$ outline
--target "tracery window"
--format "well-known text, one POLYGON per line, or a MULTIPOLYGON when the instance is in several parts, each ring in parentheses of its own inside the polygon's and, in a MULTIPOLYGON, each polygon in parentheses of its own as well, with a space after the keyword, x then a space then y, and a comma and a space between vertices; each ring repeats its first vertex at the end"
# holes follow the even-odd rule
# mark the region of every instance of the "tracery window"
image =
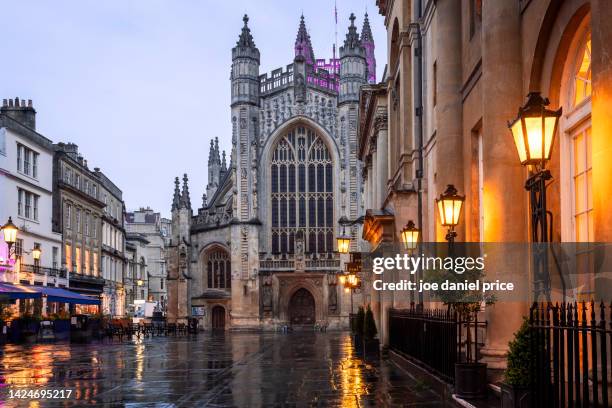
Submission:
POLYGON ((574 78, 574 107, 590 96, 592 92, 591 75, 591 35, 588 33, 580 49, 578 63, 576 67, 576 72, 574 78))
POLYGON ((212 288, 227 289, 231 288, 231 263, 229 255, 225 250, 219 249, 214 249, 207 255, 207 278, 208 288, 212 288))
POLYGON ((298 230, 303 232, 306 253, 325 253, 333 251, 333 221, 334 215, 333 202, 333 164, 329 150, 319 135, 309 128, 298 126, 280 138, 273 153, 271 164, 271 234, 273 253, 294 253, 295 239, 298 230))

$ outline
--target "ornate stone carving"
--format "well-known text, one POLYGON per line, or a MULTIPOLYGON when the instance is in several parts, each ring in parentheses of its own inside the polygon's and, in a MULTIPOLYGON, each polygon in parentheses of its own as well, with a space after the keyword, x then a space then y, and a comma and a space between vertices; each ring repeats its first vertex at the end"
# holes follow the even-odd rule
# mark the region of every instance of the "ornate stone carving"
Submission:
POLYGON ((374 128, 376 132, 379 132, 380 130, 384 130, 388 129, 388 116, 386 111, 379 110, 374 120, 374 128))

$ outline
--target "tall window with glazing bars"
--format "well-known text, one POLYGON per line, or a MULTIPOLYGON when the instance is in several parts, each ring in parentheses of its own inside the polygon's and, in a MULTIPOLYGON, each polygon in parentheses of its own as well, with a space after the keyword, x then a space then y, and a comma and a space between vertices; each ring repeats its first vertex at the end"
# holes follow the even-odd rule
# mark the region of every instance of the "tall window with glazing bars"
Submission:
POLYGON ((274 150, 271 162, 271 245, 272 253, 293 253, 295 248, 295 238, 299 230, 303 233, 306 253, 328 253, 333 251, 334 186, 333 179, 333 162, 327 146, 316 132, 306 127, 295 127, 280 138, 274 150))

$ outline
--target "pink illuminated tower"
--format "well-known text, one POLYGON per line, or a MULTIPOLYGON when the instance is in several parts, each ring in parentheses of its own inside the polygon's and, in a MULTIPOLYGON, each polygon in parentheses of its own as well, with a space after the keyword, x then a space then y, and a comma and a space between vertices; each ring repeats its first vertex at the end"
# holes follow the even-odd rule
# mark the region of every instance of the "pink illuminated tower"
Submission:
POLYGON ((310 37, 308 33, 306 28, 304 16, 302 14, 300 21, 299 27, 294 47, 295 51, 295 56, 300 55, 304 57, 306 64, 313 65, 315 64, 315 59, 310 37))
POLYGON ((376 71, 375 48, 374 41, 369 21, 367 11, 365 15, 361 35, 361 44, 365 49, 368 74, 367 78, 369 83, 373 84, 376 83, 376 71))

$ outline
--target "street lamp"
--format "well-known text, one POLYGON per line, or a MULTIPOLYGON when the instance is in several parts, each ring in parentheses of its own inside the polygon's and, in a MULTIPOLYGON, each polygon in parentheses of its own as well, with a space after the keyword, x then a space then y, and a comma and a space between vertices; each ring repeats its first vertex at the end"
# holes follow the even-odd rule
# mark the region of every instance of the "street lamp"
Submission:
POLYGON ((519 108, 517 118, 508 123, 518 152, 521 164, 531 166, 530 175, 525 184, 526 190, 530 192, 530 202, 532 229, 532 242, 549 242, 551 238, 551 231, 548 231, 547 218, 549 216, 546 204, 546 182, 552 178, 550 171, 545 169, 546 162, 551 158, 552 148, 559 118, 562 113, 562 107, 555 111, 546 108, 549 104, 549 99, 541 96, 540 92, 530 92, 527 96, 528 100, 525 105, 519 108))
POLYGON ((4 236, 4 240, 8 247, 8 258, 11 259, 11 249, 16 242, 18 229, 13 223, 11 217, 9 216, 7 223, 0 227, 0 230, 2 230, 4 236))
POLYGON ((337 242, 338 252, 342 254, 346 254, 349 253, 350 245, 350 238, 347 234, 346 236, 345 228, 343 225, 343 230, 342 235, 341 235, 336 238, 337 242))
POLYGON ((137 285, 139 286, 143 286, 143 280, 139 279, 137 281, 137 285))
POLYGON ((350 293, 351 295, 350 299, 351 301, 351 305, 350 310, 352 315, 353 311, 353 296, 354 290, 360 287, 360 284, 358 276, 354 273, 348 273, 350 274, 345 275, 344 283, 345 293, 350 293))
POLYGON ((555 111, 545 108, 549 104, 549 100, 541 96, 540 92, 530 92, 527 97, 528 99, 524 106, 520 107, 518 113, 517 117, 514 121, 507 123, 510 129, 518 152, 520 161, 522 165, 540 165, 543 171, 546 162, 550 159, 559 118, 562 113, 562 107, 555 111))
POLYGON ((465 200, 465 196, 459 195, 457 189, 450 183, 445 190, 436 201, 442 226, 448 227, 448 231, 446 237, 445 237, 449 244, 453 242, 457 234, 454 229, 458 224, 463 203, 465 200))
POLYGON ((350 250, 350 244, 351 238, 346 234, 345 227, 350 226, 357 224, 363 223, 364 217, 362 216, 352 221, 348 220, 345 216, 342 216, 338 222, 343 228, 342 234, 336 238, 337 242, 338 252, 342 254, 348 254, 350 250))
POLYGON ((39 243, 37 243, 33 246, 35 247, 32 250, 32 254, 33 258, 37 263, 40 259, 42 251, 39 243))
MULTIPOLYGON (((508 123, 522 165, 529 166, 529 176, 525 183, 525 189, 529 192, 532 242, 537 243, 543 243, 552 241, 552 214, 547 210, 546 189, 546 183, 553 178, 550 171, 546 169, 546 162, 550 159, 559 118, 562 113, 562 107, 555 111, 546 108, 550 102, 538 92, 530 92, 527 96, 527 101, 524 106, 519 108, 517 118, 508 123)), ((546 247, 536 246, 534 250, 533 265, 536 284, 535 292, 536 300, 542 291, 549 297, 548 254, 546 247)), ((562 286, 565 287, 562 276, 562 286)))
POLYGON ((418 242, 420 231, 412 220, 409 220, 407 224, 401 231, 401 239, 404 245, 407 250, 412 250, 416 249, 418 242))

